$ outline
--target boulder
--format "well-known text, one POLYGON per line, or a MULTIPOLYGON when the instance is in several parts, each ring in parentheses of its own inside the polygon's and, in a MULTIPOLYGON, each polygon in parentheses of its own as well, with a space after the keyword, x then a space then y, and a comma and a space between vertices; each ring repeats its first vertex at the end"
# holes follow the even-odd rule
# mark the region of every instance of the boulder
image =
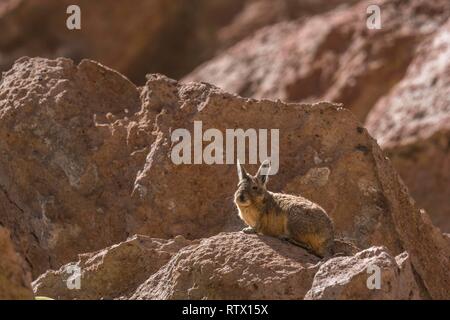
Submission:
MULTIPOLYGON (((381 177, 393 184, 398 178, 396 174, 385 176, 382 166, 389 166, 375 142, 349 111, 339 106, 327 103, 307 104, 289 104, 265 100, 246 99, 226 93, 216 87, 203 83, 186 83, 176 82, 160 75, 151 75, 142 90, 143 108, 151 113, 157 113, 154 132, 155 140, 148 154, 145 165, 135 179, 132 197, 137 206, 133 216, 136 232, 165 238, 181 234, 189 238, 209 237, 222 231, 233 231, 242 228, 242 224, 236 216, 232 197, 236 189, 237 177, 233 154, 231 163, 209 165, 205 163, 192 164, 175 164, 170 156, 176 143, 171 134, 177 129, 187 129, 193 139, 195 123, 201 123, 203 132, 209 129, 216 129, 223 133, 230 128, 266 130, 269 141, 271 128, 279 130, 279 173, 270 179, 269 189, 273 191, 300 194, 321 205, 333 219, 339 236, 355 241, 359 247, 366 248, 372 245, 384 245, 397 254, 404 251, 396 233, 390 210, 412 210, 397 202, 398 195, 387 196, 388 190, 383 190, 381 177)), ((257 164, 251 164, 246 166, 249 172, 256 172, 257 164)), ((248 155, 244 163, 249 163, 248 155)))
POLYGON ((23 56, 38 56, 50 58, 61 56, 73 59, 77 62, 84 58, 94 59, 123 73, 137 83, 143 83, 147 72, 160 72, 178 78, 185 75, 201 63, 211 58, 219 49, 227 47, 260 27, 280 21, 302 16, 308 16, 331 8, 338 4, 357 1, 355 0, 323 0, 319 1, 299 0, 213 0, 170 0, 134 0, 131 6, 127 0, 95 0, 3 0, 0 4, 0 29, 3 31, 0 36, 0 71, 9 69, 15 60, 23 56), (81 30, 71 30, 66 27, 66 20, 71 16, 67 12, 68 5, 78 5, 81 11, 81 30), (268 14, 260 15, 269 6, 268 14))
POLYGON ((0 227, 0 300, 26 300, 34 298, 33 292, 31 288, 31 275, 23 259, 18 255, 10 238, 10 234, 8 230, 1 226, 0 227))
POLYGON ((231 21, 219 30, 218 35, 222 49, 239 41, 252 34, 261 28, 280 22, 308 18, 314 15, 335 9, 340 6, 346 6, 358 2, 359 0, 278 0, 252 0, 250 1, 245 1, 245 4, 239 12, 235 15, 231 21))
POLYGON ((340 8, 302 20, 280 23, 260 30, 197 68, 184 79, 188 81, 201 81, 214 84, 229 92, 233 92, 246 97, 278 99, 289 101, 310 101, 325 100, 343 103, 354 112, 360 120, 364 120, 367 114, 379 98, 386 94, 403 76, 414 55, 414 50, 423 39, 434 32, 450 15, 450 3, 445 0, 432 1, 422 0, 389 0, 371 1, 358 2, 355 6, 340 8), (381 29, 368 29, 366 22, 368 18, 367 9, 370 5, 378 5, 381 12, 381 29))
POLYGON ((399 300, 422 299, 427 297, 422 296, 421 290, 417 284, 408 256, 407 251, 394 258, 388 253, 384 247, 371 247, 352 256, 332 258, 321 265, 318 271, 315 275, 312 287, 304 298, 308 300, 334 299, 345 300, 399 300), (376 278, 379 273, 379 280, 376 278))
POLYGON ((183 247, 192 243, 181 236, 171 240, 156 239, 140 235, 136 235, 123 242, 93 253, 80 254, 78 261, 64 265, 58 271, 50 270, 37 278, 33 283, 33 289, 37 296, 45 296, 60 300, 65 299, 104 299, 123 298, 135 291, 138 286, 169 261, 171 257, 183 247), (75 281, 79 281, 80 287, 76 288, 75 281))
POLYGON ((0 71, 9 69, 13 62, 21 56, 41 56, 51 58, 63 56, 79 61, 83 57, 91 57, 122 71, 133 77, 143 76, 138 70, 142 65, 144 53, 152 54, 149 48, 149 43, 158 41, 162 33, 168 32, 171 23, 180 13, 183 1, 169 1, 159 0, 153 1, 135 0, 131 6, 127 1, 101 1, 78 0, 74 1, 64 0, 8 0, 9 4, 0 11, 0 27, 3 31, 0 37, 0 71), (66 11, 69 5, 78 5, 81 10, 81 30, 69 30, 66 26, 66 21, 69 15, 66 11))
POLYGON ((137 235, 121 243, 97 252, 79 255, 79 261, 66 264, 57 271, 48 271, 32 283, 36 295, 62 299, 137 299, 141 300, 160 299, 232 299, 236 300, 261 299, 392 299, 400 300, 429 298, 426 289, 420 286, 420 280, 415 274, 406 251, 393 258, 384 247, 371 247, 352 256, 332 258, 328 260, 323 260, 290 243, 276 238, 259 235, 248 235, 241 232, 229 232, 194 241, 189 241, 180 236, 172 240, 156 239, 137 235), (68 281, 73 281, 74 268, 79 268, 79 288, 69 289, 68 281), (373 273, 375 268, 379 269, 380 279, 378 288, 373 273))
POLYGON ((419 49, 404 78, 392 91, 378 102, 369 114, 366 123, 368 129, 388 155, 419 206, 425 208, 430 215, 434 224, 444 232, 450 232, 450 76, 450 22, 448 22, 436 32, 435 36, 425 41, 419 49))
POLYGON ((201 240, 198 244, 186 247, 181 250, 162 268, 151 276, 137 289, 130 299, 225 299, 233 300, 254 299, 302 299, 310 287, 315 273, 317 271, 319 259, 300 248, 289 243, 270 237, 254 235, 248 235, 240 233, 221 233, 215 236, 201 240))
MULTIPOLYGON (((182 128, 194 139, 194 128, 215 129, 219 136, 225 134, 227 129, 253 129, 269 141, 273 139, 274 152, 271 156, 279 160, 278 173, 269 183, 269 190, 302 195, 321 205, 334 220, 337 236, 349 239, 362 248, 384 245, 396 256, 406 250, 418 275, 431 298, 449 298, 450 244, 428 219, 426 213, 417 209, 396 172, 375 141, 348 110, 339 105, 324 102, 315 104, 292 104, 276 101, 242 98, 205 83, 182 83, 157 74, 149 75, 145 87, 138 88, 120 74, 93 61, 84 60, 78 65, 67 59, 24 58, 17 61, 12 69, 3 75, 0 85, 0 188, 8 201, 7 210, 0 214, 0 222, 13 231, 13 237, 29 262, 35 277, 48 269, 57 269, 63 264, 76 259, 78 253, 95 251, 125 240, 131 233, 166 239, 181 235, 189 239, 212 237, 222 231, 238 231, 244 226, 237 216, 232 199, 237 181, 234 152, 229 152, 223 163, 199 164, 176 162, 171 155, 178 144, 172 133, 182 128)), ((248 165, 248 144, 244 164, 251 173, 256 171, 257 163, 248 165)), ((200 141, 195 143, 198 151, 205 151, 210 143, 200 141)), ((261 147, 258 162, 265 156, 261 147)))
POLYGON ((18 60, 12 69, 4 74, 0 82, 0 191, 0 197, 6 198, 6 210, 1 213, 0 221, 12 231, 14 240, 23 251, 35 277, 50 268, 57 268, 63 263, 73 260, 78 253, 97 250, 127 238, 127 209, 129 194, 133 184, 133 170, 146 161, 143 153, 148 146, 151 134, 138 129, 138 124, 127 119, 140 110, 139 92, 136 87, 123 76, 96 63, 85 61, 76 66, 68 59, 51 60, 22 58, 18 60))

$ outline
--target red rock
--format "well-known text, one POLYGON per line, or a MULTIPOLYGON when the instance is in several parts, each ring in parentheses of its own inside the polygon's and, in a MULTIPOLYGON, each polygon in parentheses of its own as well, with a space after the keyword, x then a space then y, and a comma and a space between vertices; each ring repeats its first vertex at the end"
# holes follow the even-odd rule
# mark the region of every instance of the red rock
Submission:
POLYGON ((394 258, 382 247, 372 247, 349 257, 337 257, 324 261, 289 243, 268 236, 250 235, 240 233, 221 233, 215 236, 198 241, 190 242, 180 237, 171 240, 153 239, 142 236, 136 236, 124 242, 94 253, 80 255, 79 261, 70 263, 55 271, 48 271, 37 279, 33 284, 36 294, 59 299, 232 299, 240 300, 255 299, 422 299, 429 298, 426 291, 419 286, 407 253, 403 253, 394 258), (81 274, 79 290, 68 290, 66 283, 69 275, 67 269, 74 266, 80 267, 81 274), (367 283, 373 284, 370 278, 376 266, 380 271, 380 288, 369 288, 367 283))
POLYGON ((131 297, 131 299, 229 299, 233 300, 250 299, 302 299, 310 286, 318 266, 318 258, 308 254, 305 250, 274 238, 254 235, 249 236, 242 233, 222 233, 213 237, 204 239, 198 244, 187 247, 181 250, 162 268, 142 284, 131 297))
MULTIPOLYGON (((120 74, 97 63, 85 60, 77 66, 67 59, 48 60, 23 58, 2 77, 0 89, 0 185, 9 198, 6 212, 0 213, 0 222, 12 230, 16 242, 30 262, 35 276, 48 269, 55 269, 76 258, 78 253, 94 251, 125 240, 130 234, 139 233, 153 237, 166 238, 182 235, 189 239, 211 237, 222 231, 235 231, 242 228, 232 201, 237 181, 235 165, 175 165, 169 157, 173 146, 170 134, 177 128, 192 129, 194 121, 202 121, 204 129, 213 128, 223 131, 227 128, 279 128, 280 172, 269 181, 270 190, 302 195, 322 206, 334 220, 338 236, 352 239, 361 248, 384 244, 394 256, 407 250, 415 270, 431 298, 449 298, 450 244, 416 207, 397 174, 376 143, 349 111, 331 103, 296 104, 241 98, 204 83, 180 83, 160 75, 150 75, 144 88, 137 88, 120 74), (21 230, 20 225, 30 226, 21 230)), ((249 165, 248 170, 254 172, 257 165, 249 165)))
POLYGON ((34 295, 30 284, 31 280, 31 276, 23 260, 16 252, 13 244, 10 238, 10 233, 0 225, 0 300, 33 299, 34 295))
POLYGON ((280 99, 290 101, 309 101, 326 100, 343 103, 355 113, 359 119, 363 120, 377 100, 388 92, 403 76, 414 55, 414 50, 425 37, 435 31, 450 15, 450 3, 445 0, 432 1, 420 0, 405 1, 401 0, 387 1, 363 1, 349 8, 338 9, 300 21, 284 22, 263 29, 200 66, 185 78, 186 81, 202 81, 214 84, 226 90, 246 97, 280 99), (378 30, 368 30, 366 26, 367 15, 366 10, 368 5, 379 4, 382 15, 382 28, 378 30))
POLYGON ((386 96, 379 101, 369 115, 366 124, 370 131, 389 156, 397 170, 408 187, 412 196, 418 202, 418 206, 425 208, 430 215, 434 224, 446 232, 450 231, 450 70, 450 23, 446 22, 432 38, 422 44, 402 81, 386 96))
POLYGON ((345 300, 414 300, 426 298, 421 291, 415 279, 414 273, 406 252, 394 258, 382 247, 372 247, 349 257, 341 257, 330 259, 326 263, 322 264, 316 274, 311 288, 306 295, 305 299, 312 300, 328 300, 332 299, 345 300), (378 270, 380 279, 377 289, 375 277, 378 270))
POLYGON ((9 69, 15 60, 22 56, 38 56, 50 58, 62 56, 79 61, 83 58, 93 58, 120 71, 137 82, 143 82, 145 74, 149 72, 162 72, 177 76, 185 74, 203 60, 210 57, 216 48, 217 31, 222 25, 227 23, 242 6, 243 2, 239 0, 196 1, 195 5, 187 1, 179 0, 134 0, 132 5, 127 0, 95 0, 8 0, 8 5, 0 6, 0 28, 2 32, 0 39, 0 71, 9 69), (66 12, 68 5, 78 5, 81 10, 81 30, 69 30, 66 26, 66 21, 69 16, 66 12))
POLYGON ((245 6, 236 14, 231 22, 220 29, 218 35, 223 47, 234 44, 255 32, 260 28, 283 21, 288 21, 298 19, 305 18, 334 9, 337 7, 352 4, 360 0, 315 0, 311 1, 307 0, 276 0, 278 1, 269 0, 245 1, 245 6))
POLYGON ((159 72, 178 78, 185 75, 202 62, 207 61, 221 48, 225 48, 259 28, 283 20, 288 20, 301 16, 307 16, 330 9, 338 4, 358 1, 356 0, 323 0, 319 1, 291 0, 213 0, 198 0, 194 1, 174 0, 134 0, 131 6, 127 0, 95 0, 2 0, 0 7, 0 28, 3 32, 0 36, 0 71, 9 69, 15 60, 23 56, 37 56, 51 58, 62 56, 73 59, 77 62, 84 58, 94 59, 123 73, 137 83, 144 83, 146 73, 159 72), (68 5, 79 5, 81 12, 81 30, 69 30, 66 26, 66 21, 69 16, 66 12, 68 5), (268 14, 260 14, 269 6, 268 14))
POLYGON ((121 75, 96 63, 84 61, 77 67, 68 59, 51 60, 22 58, 9 72, 4 73, 0 86, 0 189, 0 197, 7 197, 6 211, 2 212, 1 221, 12 230, 15 239, 36 276, 50 268, 55 268, 75 257, 78 253, 102 248, 126 238, 126 201, 123 197, 129 197, 133 179, 130 175, 138 162, 145 163, 145 156, 136 151, 148 148, 150 133, 145 134, 137 129, 137 124, 125 119, 128 111, 129 117, 140 109, 139 94, 135 86, 121 75), (110 120, 109 114, 114 114, 118 121, 110 120), (131 138, 134 143, 127 143, 131 138))
POLYGON ((123 242, 93 253, 81 254, 77 262, 67 264, 56 271, 50 270, 37 278, 32 284, 36 295, 50 297, 56 299, 106 299, 121 298, 131 295, 141 283, 167 263, 173 255, 177 253, 181 248, 193 243, 179 236, 173 240, 155 239, 140 235, 136 235, 123 242), (79 277, 80 289, 69 289, 67 282, 70 276, 74 276, 74 266, 80 269, 79 277))

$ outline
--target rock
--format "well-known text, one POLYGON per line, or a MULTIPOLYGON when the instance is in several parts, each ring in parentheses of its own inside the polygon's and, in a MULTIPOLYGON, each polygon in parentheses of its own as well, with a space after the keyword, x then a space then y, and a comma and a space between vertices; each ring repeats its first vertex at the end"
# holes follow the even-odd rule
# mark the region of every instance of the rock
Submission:
POLYGON ((0 70, 7 70, 15 60, 22 56, 41 56, 51 58, 63 56, 79 61, 82 57, 90 57, 112 66, 134 78, 143 77, 138 68, 142 67, 143 55, 147 52, 149 60, 154 54, 149 47, 149 43, 158 41, 161 34, 169 31, 171 21, 176 18, 181 10, 183 1, 174 0, 169 2, 162 0, 150 1, 140 0, 134 1, 132 7, 125 1, 116 1, 112 2, 103 0, 93 2, 88 0, 45 0, 41 1, 25 0, 10 0, 10 5, 0 12, 0 29, 4 30, 0 39, 0 70), (66 21, 69 16, 66 12, 68 5, 78 5, 81 10, 81 30, 69 30, 66 26, 66 21), (113 40, 110 35, 115 35, 113 40))
POLYGON ((96 63, 85 61, 76 66, 68 59, 52 60, 21 58, 9 72, 4 73, 0 84, 0 197, 6 197, 9 210, 2 213, 0 219, 13 233, 13 238, 22 249, 35 277, 48 269, 55 268, 75 258, 78 253, 97 250, 127 238, 127 200, 133 184, 133 170, 145 162, 145 156, 140 153, 148 147, 151 134, 138 129, 138 123, 128 120, 141 108, 138 89, 120 74, 96 63))
MULTIPOLYGON (((78 253, 95 251, 123 241, 131 234, 142 234, 159 238, 172 238, 180 234, 189 239, 211 237, 223 231, 239 231, 243 226, 237 217, 232 198, 237 181, 234 153, 227 164, 175 164, 170 155, 177 143, 171 141, 174 130, 183 128, 193 134, 194 122, 202 124, 202 132, 216 128, 223 134, 226 129, 279 130, 279 155, 279 173, 268 182, 270 190, 302 195, 321 205, 334 220, 337 236, 352 240, 360 249, 384 244, 395 256, 407 250, 414 267, 431 298, 448 298, 450 285, 450 244, 417 208, 397 174, 376 143, 351 113, 338 105, 327 103, 297 104, 241 98, 204 83, 181 83, 158 74, 150 75, 145 86, 139 89, 118 73, 95 62, 84 60, 78 66, 66 59, 51 60, 23 58, 17 61, 12 69, 3 75, 0 85, 0 187, 8 205, 0 215, 0 222, 13 231, 13 239, 23 251, 35 276, 75 259, 78 253)), ((255 172, 258 164, 246 165, 249 172, 255 172)), ((273 139, 271 131, 267 131, 267 138, 273 139)))
MULTIPOLYGON (((404 251, 395 231, 390 212, 390 207, 403 208, 403 204, 391 205, 397 202, 398 195, 386 197, 381 185, 380 175, 391 182, 397 180, 396 174, 384 177, 384 171, 377 169, 377 164, 388 165, 375 142, 349 112, 338 106, 326 103, 297 105, 271 101, 246 99, 228 94, 215 87, 202 83, 177 83, 159 75, 150 76, 146 86, 142 89, 143 109, 158 112, 154 131, 156 138, 147 157, 146 164, 134 181, 133 199, 137 205, 134 215, 136 232, 164 238, 181 234, 188 238, 208 237, 223 231, 233 231, 241 229, 243 225, 235 215, 236 209, 231 199, 236 189, 237 177, 234 159, 228 164, 209 165, 205 164, 174 164, 170 156, 175 144, 172 140, 172 132, 178 128, 186 128, 190 133, 194 133, 194 121, 201 122, 203 132, 210 128, 225 132, 227 128, 260 129, 279 129, 279 173, 269 181, 269 190, 302 195, 321 205, 333 219, 339 236, 353 239, 359 247, 364 248, 374 245, 384 245, 397 254, 404 251), (165 97, 164 101, 154 97, 165 97)), ((256 172, 257 165, 247 165, 248 172, 256 172)))
POLYGON ((20 256, 16 252, 10 237, 10 233, 0 225, 0 300, 19 300, 33 299, 34 295, 30 285, 31 281, 31 275, 27 269, 26 265, 20 256))
POLYGON ((272 237, 231 232, 218 234, 212 237, 194 241, 189 241, 180 236, 172 240, 154 239, 144 236, 137 235, 121 243, 97 252, 80 255, 78 262, 72 262, 55 271, 48 271, 32 283, 36 294, 59 299, 136 299, 142 300, 157 299, 304 299, 393 299, 397 300, 418 299, 429 299, 427 292, 411 264, 407 251, 393 258, 384 247, 372 247, 348 257, 337 257, 324 261, 308 253, 304 249, 272 237), (74 266, 80 268, 81 272, 79 290, 69 290, 66 285, 74 266), (380 287, 369 289, 368 284, 376 285, 373 276, 374 270, 380 268, 380 287))
POLYGON ((323 299, 356 300, 354 299, 367 300, 401 300, 420 299, 424 298, 416 282, 408 256, 407 251, 394 258, 388 253, 384 247, 372 247, 349 257, 339 257, 331 259, 322 264, 316 274, 311 288, 306 295, 305 299, 312 300, 323 299), (378 270, 380 275, 379 288, 377 284, 375 277, 378 270))
POLYGON ((450 3, 445 0, 432 1, 422 0, 405 1, 401 0, 370 1, 359 2, 350 8, 341 8, 303 20, 280 23, 260 30, 253 36, 246 38, 218 56, 203 64, 186 77, 185 81, 202 81, 214 84, 229 92, 233 92, 246 97, 278 99, 289 101, 310 101, 325 100, 343 103, 354 112, 360 120, 364 120, 367 114, 379 98, 386 94, 403 76, 414 55, 414 50, 423 39, 434 32, 450 15, 450 3), (378 4, 381 10, 382 26, 380 30, 375 29, 371 30, 366 27, 368 5, 378 4))
POLYGON ((134 292, 138 286, 159 269, 177 252, 183 247, 192 243, 180 236, 172 240, 156 239, 140 235, 136 235, 123 242, 93 253, 81 254, 77 262, 66 264, 56 271, 50 270, 37 278, 33 283, 33 288, 37 296, 47 296, 56 299, 110 299, 124 297, 134 292), (70 288, 69 284, 77 278, 75 268, 79 268, 79 276, 80 286, 79 290, 70 288))
POLYGON ((318 266, 318 258, 309 254, 304 250, 298 247, 271 237, 252 235, 240 233, 223 233, 203 240, 198 244, 184 248, 177 254, 162 268, 142 284, 131 297, 131 299, 229 299, 235 300, 248 299, 302 299, 310 286, 318 266))
POLYGON ((328 11, 337 7, 347 5, 358 2, 360 0, 316 0, 312 1, 306 0, 256 0, 251 1, 245 1, 245 4, 238 14, 235 15, 232 21, 220 29, 218 33, 222 49, 237 42, 252 34, 260 28, 283 21, 287 21, 309 17, 313 15, 328 11))
POLYGON ((299 0, 213 0, 194 0, 190 1, 176 0, 134 0, 132 7, 127 0, 98 0, 94 2, 89 0, 2 0, 0 7, 0 29, 4 31, 0 36, 0 71, 9 69, 15 60, 23 56, 37 56, 51 58, 62 56, 73 59, 77 62, 84 58, 94 59, 123 73, 137 83, 143 83, 147 72, 160 72, 175 78, 184 76, 201 63, 213 57, 219 49, 227 47, 261 27, 277 22, 307 16, 330 9, 339 4, 354 2, 358 0, 323 0, 319 1, 299 0), (69 30, 66 26, 66 21, 69 16, 66 12, 68 5, 78 5, 81 10, 81 30, 69 30))
POLYGON ((450 77, 450 22, 446 22, 433 37, 423 43, 419 49, 404 78, 391 92, 377 103, 369 115, 366 124, 369 130, 386 152, 419 206, 425 208, 430 215, 434 224, 444 232, 450 232, 450 77))
MULTIPOLYGON (((35 265, 43 266, 48 265, 48 255, 43 247, 42 249, 36 240, 34 231, 31 223, 22 223, 23 219, 27 220, 24 216, 24 211, 13 202, 1 183, 0 184, 0 225, 8 226, 12 231, 11 238, 16 246, 15 247, 18 254, 24 258, 27 270, 33 270, 35 265)), ((2 169, 0 167, 0 180, 1 182, 1 173, 2 169)), ((45 270, 42 269, 37 272, 42 272, 45 270)))

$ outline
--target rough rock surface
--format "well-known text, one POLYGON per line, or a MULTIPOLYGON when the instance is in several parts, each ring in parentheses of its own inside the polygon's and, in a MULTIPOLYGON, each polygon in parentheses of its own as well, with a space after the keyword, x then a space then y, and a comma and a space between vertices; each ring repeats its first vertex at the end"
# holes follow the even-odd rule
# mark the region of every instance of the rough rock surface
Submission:
POLYGON ((110 299, 124 297, 134 292, 138 286, 158 270, 176 253, 183 247, 193 243, 180 236, 172 240, 156 239, 140 235, 136 235, 123 242, 93 253, 81 254, 77 262, 65 265, 56 271, 50 270, 43 274, 33 282, 33 288, 37 296, 46 296, 56 299, 110 299), (73 279, 75 266, 80 269, 80 289, 69 289, 66 281, 73 279))
POLYGON ((372 247, 349 257, 339 257, 331 259, 321 265, 314 278, 312 287, 306 295, 305 299, 312 300, 323 299, 356 300, 354 299, 373 300, 387 299, 392 300, 405 300, 427 298, 420 295, 421 291, 417 285, 407 253, 405 252, 394 258, 382 247, 372 247), (380 272, 380 285, 379 289, 375 287, 375 280, 370 276, 375 276, 375 268, 379 268, 380 272))
POLYGON ((282 21, 287 21, 307 17, 324 12, 337 7, 352 4, 360 0, 252 0, 244 2, 245 4, 238 14, 233 17, 232 21, 219 30, 218 34, 222 48, 235 43, 263 27, 269 25, 282 21))
POLYGON ((93 58, 124 73, 137 82, 142 82, 146 73, 158 71, 177 76, 185 74, 200 62, 211 56, 216 46, 217 30, 229 21, 239 11, 243 4, 241 0, 196 0, 192 1, 176 0, 133 0, 132 6, 128 0, 10 0, 0 8, 0 71, 9 68, 16 59, 22 56, 41 56, 50 58, 64 56, 78 61, 82 58, 93 58), (81 30, 69 30, 66 26, 66 21, 69 16, 66 12, 68 5, 78 5, 81 10, 81 30))
MULTIPOLYGON (((169 22, 177 16, 180 10, 182 1, 166 1, 162 0, 150 1, 141 0, 133 1, 133 5, 129 5, 129 1, 120 1, 58 0, 10 0, 10 5, 5 7, 0 13, 0 27, 3 31, 0 37, 0 70, 8 69, 15 60, 22 56, 42 56, 50 58, 62 56, 78 60, 84 57, 90 57, 98 60, 132 76, 136 76, 142 55, 147 49, 148 41, 158 41, 159 34, 167 32, 169 22), (69 16, 66 12, 67 7, 73 4, 80 6, 81 10, 81 30, 69 30, 66 26, 66 20, 69 16), (117 45, 124 42, 128 45, 117 45)), ((147 52, 151 57, 151 52, 147 52)))
POLYGON ((276 238, 239 233, 221 233, 212 237, 190 242, 181 237, 171 240, 153 239, 143 236, 136 236, 124 242, 94 253, 81 255, 78 262, 65 265, 57 271, 48 271, 33 283, 35 294, 60 299, 252 299, 420 299, 427 298, 426 291, 419 287, 406 251, 394 258, 382 247, 372 247, 349 257, 338 257, 324 261, 308 253, 303 249, 276 238), (75 265, 81 268, 81 288, 77 290, 68 290, 66 284, 68 276, 67 270, 75 265), (367 283, 373 272, 368 269, 374 265, 380 268, 380 289, 369 289, 367 283))
MULTIPOLYGON (((320 204, 334 219, 338 232, 342 236, 356 239, 360 247, 367 247, 374 243, 386 245, 395 251, 401 252, 401 246, 395 233, 390 215, 386 213, 391 201, 396 202, 395 198, 385 198, 379 176, 383 173, 376 168, 377 161, 385 162, 379 153, 381 160, 375 159, 378 147, 350 113, 341 108, 326 103, 314 105, 289 105, 264 100, 260 101, 244 99, 224 93, 218 89, 205 84, 192 83, 183 85, 169 80, 161 76, 151 76, 142 94, 145 101, 147 93, 166 97, 165 105, 156 119, 155 133, 157 137, 147 158, 146 164, 134 182, 133 198, 138 205, 135 215, 139 233, 170 237, 180 233, 195 238, 213 235, 222 230, 234 230, 241 225, 232 214, 235 210, 232 199, 237 179, 235 165, 209 165, 203 164, 175 165, 169 157, 172 148, 171 133, 175 128, 186 128, 193 133, 193 121, 202 121, 204 131, 209 128, 215 128, 223 132, 228 128, 280 128, 280 172, 270 183, 270 190, 301 194, 320 204), (348 199, 348 201, 337 201, 337 199, 348 199)), ((150 99, 151 103, 143 107, 152 110, 161 107, 161 102, 150 99)), ((255 171, 257 166, 248 166, 250 172, 255 171)), ((397 179, 395 175, 387 180, 397 179)))
POLYGON ((162 268, 141 285, 130 299, 277 299, 302 299, 310 287, 315 273, 318 267, 319 258, 309 254, 303 249, 271 237, 252 235, 241 233, 224 233, 202 240, 199 244, 187 247, 181 250, 162 268))
MULTIPOLYGON (((296 104, 241 98, 204 83, 180 83, 160 75, 150 75, 145 86, 139 89, 121 75, 95 62, 84 60, 77 66, 67 59, 48 60, 22 58, 4 75, 0 83, 0 187, 8 202, 7 210, 0 215, 0 221, 13 232, 13 237, 32 267, 35 276, 75 259, 78 253, 94 251, 125 240, 129 235, 137 233, 167 239, 180 234, 190 239, 213 236, 221 231, 239 230, 242 226, 232 202, 237 180, 235 164, 188 164, 175 165, 170 158, 172 148, 171 133, 177 128, 185 128, 193 133, 193 121, 202 121, 203 129, 214 128, 223 132, 229 128, 279 129, 280 171, 269 183, 270 190, 300 194, 320 204, 334 220, 338 236, 350 238, 361 248, 384 244, 394 255, 408 251, 415 270, 432 298, 449 297, 450 266, 450 243, 430 223, 426 214, 416 209, 406 189, 376 143, 360 125, 349 111, 329 103, 310 104, 296 104)), ((251 172, 256 170, 257 165, 248 165, 251 172)))
POLYGON ((387 153, 419 206, 425 208, 430 215, 434 224, 446 232, 450 232, 450 21, 438 30, 434 37, 425 41, 418 51, 403 80, 385 97, 378 102, 368 116, 367 123, 368 129, 387 153))
POLYGON ((0 225, 0 300, 7 300, 11 299, 15 300, 20 299, 33 299, 34 295, 30 285, 31 281, 31 275, 28 270, 24 261, 16 252, 13 244, 10 238, 10 233, 0 225))
POLYGON ((125 74, 137 83, 145 82, 145 74, 149 72, 160 72, 176 78, 185 75, 201 63, 212 57, 218 48, 226 47, 260 27, 282 20, 290 19, 300 16, 306 16, 329 9, 340 3, 353 2, 357 0, 276 0, 189 0, 133 0, 131 6, 129 0, 1 0, 0 8, 0 71, 9 69, 15 60, 22 56, 38 56, 52 58, 63 56, 79 61, 83 58, 95 59, 125 74), (69 16, 66 12, 68 5, 78 5, 81 10, 81 30, 69 30, 66 26, 66 21, 69 16), (262 16, 262 9, 267 9, 268 5, 272 9, 262 16))
POLYGON ((355 113, 359 119, 363 120, 378 98, 386 94, 403 76, 414 54, 414 50, 424 37, 435 31, 450 15, 450 3, 446 0, 429 1, 425 0, 390 0, 374 1, 370 0, 359 3, 349 8, 336 9, 331 12, 316 16, 304 21, 284 22, 260 30, 255 35, 240 42, 199 67, 186 77, 186 80, 202 81, 214 84, 227 91, 250 97, 280 99, 291 101, 316 101, 320 99, 343 103, 355 113), (367 17, 366 8, 374 3, 380 6, 382 21, 382 28, 369 30, 366 26, 367 17))
POLYGON ((0 196, 8 200, 0 221, 9 228, 36 276, 48 269, 58 267, 64 262, 74 259, 77 253, 96 250, 126 239, 126 200, 132 188, 133 172, 139 162, 146 160, 138 151, 148 147, 147 135, 139 131, 135 122, 133 130, 125 118, 127 113, 133 114, 140 109, 139 94, 135 86, 121 75, 96 63, 85 61, 77 67, 68 59, 49 60, 21 58, 12 69, 4 74, 0 83, 0 196), (121 120, 111 119, 113 113, 121 120))

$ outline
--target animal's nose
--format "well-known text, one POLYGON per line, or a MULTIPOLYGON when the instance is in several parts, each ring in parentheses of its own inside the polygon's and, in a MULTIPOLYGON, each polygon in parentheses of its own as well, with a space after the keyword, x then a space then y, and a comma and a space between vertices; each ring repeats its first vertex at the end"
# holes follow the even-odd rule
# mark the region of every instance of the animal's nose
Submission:
POLYGON ((245 202, 245 198, 243 194, 242 193, 239 197, 239 201, 243 202, 244 200, 245 202))

